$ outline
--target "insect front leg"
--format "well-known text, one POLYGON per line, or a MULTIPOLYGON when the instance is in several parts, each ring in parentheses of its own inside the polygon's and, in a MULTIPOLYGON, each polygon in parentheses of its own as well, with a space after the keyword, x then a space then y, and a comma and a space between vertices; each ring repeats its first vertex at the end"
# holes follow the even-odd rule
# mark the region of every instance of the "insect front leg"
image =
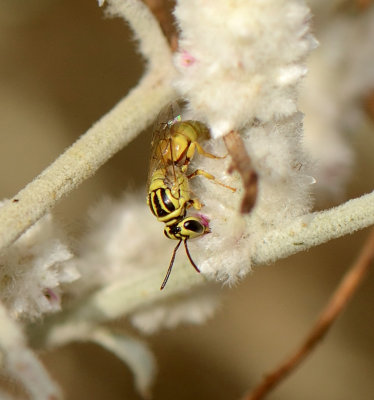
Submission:
POLYGON ((204 204, 200 202, 197 198, 193 198, 195 199, 191 199, 188 201, 187 208, 193 207, 197 210, 201 210, 201 208, 202 208, 204 204))

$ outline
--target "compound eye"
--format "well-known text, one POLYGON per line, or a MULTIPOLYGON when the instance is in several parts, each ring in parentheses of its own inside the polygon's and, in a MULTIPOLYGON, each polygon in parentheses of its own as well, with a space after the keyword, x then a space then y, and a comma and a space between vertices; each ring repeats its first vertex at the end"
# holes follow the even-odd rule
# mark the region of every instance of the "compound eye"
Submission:
POLYGON ((200 234, 198 233, 202 233, 201 234, 205 231, 204 227, 199 221, 195 220, 189 220, 185 222, 184 222, 183 226, 186 230, 200 234))

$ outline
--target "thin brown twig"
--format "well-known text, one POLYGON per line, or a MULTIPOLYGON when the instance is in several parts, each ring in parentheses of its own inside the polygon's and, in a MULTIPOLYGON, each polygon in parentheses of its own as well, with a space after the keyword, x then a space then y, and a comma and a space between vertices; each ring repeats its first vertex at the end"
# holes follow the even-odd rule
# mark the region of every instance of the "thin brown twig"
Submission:
POLYGON ((172 12, 173 7, 174 9, 175 1, 171 0, 143 0, 144 2, 149 8, 159 23, 162 30, 169 44, 172 51, 175 52, 178 46, 178 36, 173 17, 172 12))
POLYGON ((233 170, 237 170, 241 176, 243 182, 244 194, 241 205, 241 213, 249 213, 255 205, 258 189, 258 183, 257 185, 258 178, 257 174, 252 165, 251 160, 246 150, 242 139, 237 131, 233 130, 224 136, 224 141, 228 151, 232 159, 232 163, 229 170, 230 174, 233 170))
POLYGON ((355 0, 356 4, 361 10, 365 10, 370 6, 371 6, 373 1, 371 0, 355 0))
POLYGON ((374 89, 372 89, 365 97, 363 101, 364 108, 369 117, 373 120, 374 120, 374 89))
POLYGON ((363 280, 370 265, 374 258, 374 229, 372 229, 356 261, 345 275, 337 289, 335 291, 327 305, 320 315, 311 331, 302 345, 294 354, 271 373, 264 377, 263 382, 245 396, 242 400, 258 400, 262 399, 277 385, 285 378, 309 355, 316 345, 324 336, 333 323, 347 304, 357 289, 359 284, 363 280))

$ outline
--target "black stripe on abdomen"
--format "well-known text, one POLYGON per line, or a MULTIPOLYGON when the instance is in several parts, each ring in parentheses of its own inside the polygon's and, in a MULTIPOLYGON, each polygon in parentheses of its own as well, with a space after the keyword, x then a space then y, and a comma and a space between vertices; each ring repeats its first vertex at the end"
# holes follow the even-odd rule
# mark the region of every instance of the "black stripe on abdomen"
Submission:
MULTIPOLYGON (((170 213, 174 211, 175 211, 175 207, 171 201, 165 189, 160 189, 162 200, 164 206, 168 211, 170 213)), ((170 193, 170 190, 169 191, 170 193)))
POLYGON ((167 195, 166 190, 162 188, 155 191, 150 194, 150 204, 152 204, 151 208, 154 215, 158 217, 163 217, 168 215, 175 210, 174 206, 167 195))

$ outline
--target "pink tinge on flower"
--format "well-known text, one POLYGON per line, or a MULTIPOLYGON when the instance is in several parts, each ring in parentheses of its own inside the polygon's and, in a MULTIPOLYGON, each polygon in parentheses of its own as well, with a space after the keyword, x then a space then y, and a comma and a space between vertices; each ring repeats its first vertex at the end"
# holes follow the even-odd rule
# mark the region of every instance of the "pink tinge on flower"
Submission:
POLYGON ((183 50, 181 54, 181 64, 186 67, 190 66, 195 63, 196 59, 187 51, 183 50))
POLYGON ((204 227, 209 229, 209 222, 210 222, 207 216, 204 215, 199 213, 198 216, 199 217, 201 222, 204 227))
POLYGON ((46 288, 44 291, 44 296, 52 303, 58 303, 60 302, 60 298, 58 294, 56 292, 49 288, 46 288))

